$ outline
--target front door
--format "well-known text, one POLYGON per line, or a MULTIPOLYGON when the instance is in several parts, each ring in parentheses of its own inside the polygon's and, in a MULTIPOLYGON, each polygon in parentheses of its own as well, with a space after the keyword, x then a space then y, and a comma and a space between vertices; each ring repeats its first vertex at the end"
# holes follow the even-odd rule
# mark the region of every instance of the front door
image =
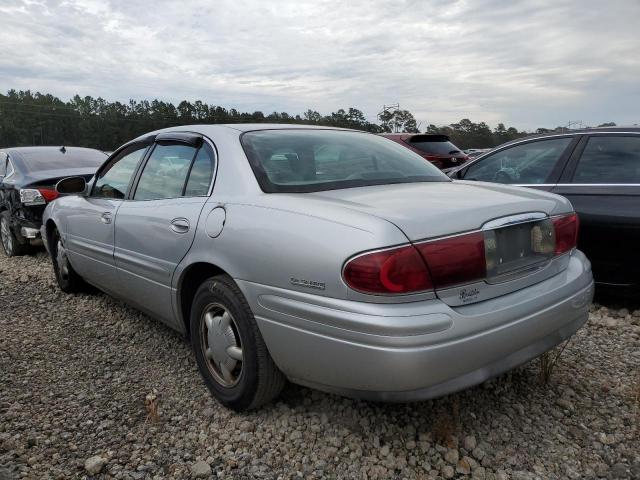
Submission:
POLYGON ((114 256, 121 288, 129 301, 153 316, 169 324, 174 321, 172 307, 171 280, 177 265, 187 253, 193 241, 200 214, 209 196, 214 167, 214 150, 198 136, 184 138, 180 141, 163 141, 160 135, 141 172, 129 199, 120 206, 115 219, 115 247, 114 256))
POLYGON ((67 215, 65 232, 62 239, 69 256, 70 261, 76 271, 89 282, 108 292, 113 293, 118 289, 113 255, 114 247, 114 222, 117 211, 126 196, 137 166, 148 147, 147 145, 133 145, 124 150, 105 165, 96 176, 96 179, 88 196, 65 197, 67 215))
POLYGON ((549 191, 552 187, 565 165, 566 160, 577 142, 571 135, 562 137, 537 139, 498 149, 495 153, 491 153, 473 162, 467 167, 461 170, 461 177, 465 180, 473 180, 502 183, 529 187, 549 191))

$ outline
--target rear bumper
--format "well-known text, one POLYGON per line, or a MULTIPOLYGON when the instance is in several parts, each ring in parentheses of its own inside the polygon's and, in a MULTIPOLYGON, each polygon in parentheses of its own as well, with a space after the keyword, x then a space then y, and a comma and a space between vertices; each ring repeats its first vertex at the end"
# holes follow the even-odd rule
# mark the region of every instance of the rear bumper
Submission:
POLYGON ((26 212, 24 210, 19 214, 25 216, 19 216, 15 214, 11 216, 11 227, 16 237, 21 243, 40 244, 40 231, 41 223, 37 220, 26 217, 26 212))
POLYGON ((440 396, 472 386, 533 359, 569 337, 586 322, 593 293, 593 283, 589 261, 577 250, 572 256, 565 271, 537 284, 497 298, 460 307, 450 307, 437 299, 401 304, 369 304, 331 299, 237 281, 251 305, 263 337, 276 364, 293 382, 348 396, 389 401, 414 401, 440 396))

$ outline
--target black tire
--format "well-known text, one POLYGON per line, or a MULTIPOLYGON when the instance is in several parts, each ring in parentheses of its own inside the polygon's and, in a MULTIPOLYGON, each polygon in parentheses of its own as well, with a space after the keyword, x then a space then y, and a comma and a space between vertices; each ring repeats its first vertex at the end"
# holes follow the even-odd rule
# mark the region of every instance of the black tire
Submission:
POLYGON ((90 287, 78 273, 74 270, 65 254, 59 250, 63 244, 57 229, 54 228, 50 235, 50 255, 56 280, 59 287, 64 293, 77 293, 90 291, 90 287))
MULTIPOLYGON (((190 323, 191 340, 199 370, 212 395, 225 406, 236 411, 244 411, 259 407, 269 402, 279 395, 286 380, 271 358, 247 301, 233 280, 228 275, 219 275, 207 279, 197 290, 192 305, 190 323), (208 314, 218 322, 219 328, 226 311, 229 315, 226 330, 229 334, 216 337, 226 339, 231 336, 231 342, 235 342, 241 350, 242 359, 235 362, 232 372, 227 371, 232 378, 227 384, 215 359, 210 359, 207 350, 211 356, 213 349, 209 349, 210 336, 206 318, 208 314)), ((216 355, 224 349, 218 348, 216 355)))
POLYGON ((7 211, 0 212, 0 237, 3 251, 7 257, 21 256, 27 254, 29 250, 29 245, 26 245, 19 240, 11 229, 10 213, 7 211))

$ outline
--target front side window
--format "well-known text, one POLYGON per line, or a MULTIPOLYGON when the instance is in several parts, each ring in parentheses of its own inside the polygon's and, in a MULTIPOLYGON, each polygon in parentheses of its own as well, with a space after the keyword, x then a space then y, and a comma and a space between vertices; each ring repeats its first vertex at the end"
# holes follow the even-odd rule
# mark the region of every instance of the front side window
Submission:
POLYGON ((530 142, 501 150, 469 166, 464 176, 464 180, 473 180, 511 184, 545 184, 554 167, 572 140, 571 136, 530 142))
POLYGON ((572 182, 580 184, 640 184, 640 136, 594 136, 589 139, 576 168, 572 182))
POLYGON ((137 166, 146 151, 147 145, 143 146, 136 146, 128 148, 117 158, 112 161, 99 173, 91 194, 92 197, 123 199, 127 192, 128 187, 137 166))
POLYGON ((433 165, 409 150, 382 137, 364 133, 333 130, 290 129, 247 132, 241 136, 241 141, 251 166, 263 191, 270 193, 285 192, 309 192, 374 185, 420 182, 445 182, 450 180, 433 165))
POLYGON ((141 175, 133 200, 148 200, 174 198, 182 196, 184 186, 192 162, 197 150, 192 146, 180 144, 157 144, 150 156, 141 175))

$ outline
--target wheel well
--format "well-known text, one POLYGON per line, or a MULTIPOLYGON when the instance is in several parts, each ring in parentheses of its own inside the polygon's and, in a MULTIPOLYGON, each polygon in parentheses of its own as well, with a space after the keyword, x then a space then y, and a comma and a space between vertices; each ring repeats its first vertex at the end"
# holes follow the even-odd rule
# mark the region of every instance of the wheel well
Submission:
POLYGON ((50 243, 52 238, 52 234, 54 229, 57 228, 55 223, 54 220, 50 219, 48 220, 47 220, 45 232, 46 234, 48 243, 50 243))
POLYGON ((179 289, 179 306, 182 319, 187 337, 190 337, 190 315, 193 299, 198 288, 207 279, 216 275, 225 274, 226 272, 213 264, 201 262, 203 263, 196 263, 188 267, 183 276, 179 289))

